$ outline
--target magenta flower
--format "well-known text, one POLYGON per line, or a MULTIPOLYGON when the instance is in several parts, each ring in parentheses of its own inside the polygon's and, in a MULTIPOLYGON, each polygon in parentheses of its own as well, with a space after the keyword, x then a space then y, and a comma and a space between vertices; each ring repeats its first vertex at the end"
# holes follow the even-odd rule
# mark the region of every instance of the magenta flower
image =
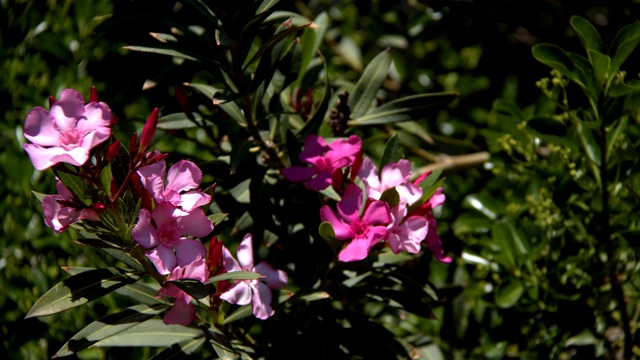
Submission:
POLYGON ((58 163, 63 162, 78 166, 84 165, 89 158, 90 150, 110 137, 111 109, 103 102, 90 102, 85 105, 82 95, 74 89, 65 89, 62 93, 59 100, 53 103, 49 112, 41 107, 34 107, 25 118, 24 135, 31 143, 22 145, 29 155, 34 167, 38 170, 44 170, 58 163))
POLYGON ((254 267, 252 240, 251 234, 247 234, 241 243, 238 247, 237 252, 238 261, 235 260, 226 247, 223 247, 223 264, 227 272, 240 271, 250 271, 263 275, 262 278, 255 280, 244 280, 238 281, 231 285, 229 289, 220 296, 220 298, 232 304, 243 305, 252 304, 252 309, 254 316, 260 319, 266 319, 275 313, 271 306, 272 296, 272 289, 279 289, 285 286, 288 281, 288 276, 283 270, 276 270, 269 264, 263 261, 254 267))
POLYGON ((362 179, 366 186, 367 196, 372 199, 379 199, 384 191, 395 188, 399 195, 401 204, 402 203, 411 205, 422 197, 422 189, 410 182, 411 170, 411 165, 409 161, 404 159, 400 160, 396 163, 389 163, 384 166, 379 177, 377 168, 373 163, 369 157, 364 159, 359 171, 358 176, 362 179))
POLYGON ((337 205, 337 214, 327 205, 323 206, 320 211, 320 215, 323 222, 328 222, 332 225, 337 239, 342 241, 351 240, 342 250, 339 254, 338 259, 345 262, 360 260, 366 258, 372 246, 387 236, 387 226, 391 221, 390 209, 386 202, 376 200, 367 202, 362 217, 359 214, 362 202, 363 192, 357 185, 350 184, 345 191, 343 196, 337 205))
POLYGON ((193 210, 210 202, 212 197, 197 189, 202 179, 202 173, 198 166, 192 162, 184 160, 180 161, 171 167, 167 174, 165 161, 161 160, 150 165, 144 166, 138 169, 138 174, 142 183, 145 188, 153 197, 157 204, 164 203, 168 203, 175 207, 175 216, 185 216, 193 210), (165 172, 167 180, 166 187, 164 183, 165 172))
MULTIPOLYGON (((425 239, 425 243, 427 247, 435 256, 440 262, 449 263, 452 261, 451 257, 445 256, 441 241, 437 233, 437 223, 433 213, 433 209, 443 204, 446 198, 446 197, 442 192, 443 188, 438 188, 432 197, 418 208, 413 211, 411 215, 422 216, 428 221, 428 231, 425 239)), ((414 184, 418 184, 426 178, 431 173, 427 172, 415 180, 414 184)))
POLYGON ((311 165, 311 167, 295 166, 283 169, 282 172, 289 181, 296 182, 304 181, 305 186, 311 189, 319 191, 327 188, 332 183, 332 175, 339 170, 354 163, 356 156, 361 151, 361 139, 355 135, 353 135, 347 139, 338 139, 327 145, 324 139, 316 135, 309 135, 305 140, 304 150, 300 153, 299 157, 301 161, 311 165))
MULTIPOLYGON (((171 310, 164 316, 163 321, 166 325, 173 324, 188 325, 192 323, 195 318, 195 307, 191 302, 192 298, 189 294, 183 291, 175 285, 169 283, 163 286, 158 292, 156 296, 159 298, 163 296, 168 297, 175 298, 175 303, 171 310)), ((200 281, 204 283, 208 278, 208 269, 203 257, 199 253, 195 260, 183 267, 179 266, 174 268, 168 280, 175 280, 188 279, 200 281)))
POLYGON ((196 209, 184 216, 173 216, 175 209, 171 204, 163 203, 157 205, 153 212, 141 208, 139 214, 139 219, 132 232, 132 236, 142 247, 146 249, 145 253, 152 262, 160 274, 165 275, 171 273, 176 266, 184 267, 196 260, 198 256, 206 256, 206 247, 199 241, 185 236, 202 237, 208 235, 213 229, 213 225, 201 209, 196 209))
POLYGON ((45 220, 45 224, 57 233, 60 233, 68 228, 70 225, 79 220, 84 219, 95 221, 100 220, 97 214, 92 210, 87 208, 83 208, 84 205, 77 204, 73 194, 60 180, 55 184, 59 195, 46 195, 42 200, 41 204, 45 220), (61 202, 76 206, 65 206, 61 202))
POLYGON ((406 251, 413 254, 420 252, 421 248, 421 243, 428 234, 429 226, 427 219, 422 216, 412 216, 405 218, 407 214, 406 206, 399 204, 391 208, 392 223, 387 228, 388 232, 387 241, 392 251, 397 254, 401 251, 406 251))

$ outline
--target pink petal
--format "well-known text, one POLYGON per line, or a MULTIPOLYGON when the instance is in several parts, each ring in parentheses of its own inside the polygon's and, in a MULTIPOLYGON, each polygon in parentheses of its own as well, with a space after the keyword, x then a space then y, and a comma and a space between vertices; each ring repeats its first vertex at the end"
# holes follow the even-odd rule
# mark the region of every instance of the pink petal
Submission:
POLYGON ((42 146, 60 146, 61 144, 59 131, 56 129, 52 120, 49 116, 49 112, 41 107, 34 107, 28 114, 25 120, 24 133, 25 138, 37 145, 42 146))
POLYGON ((173 324, 177 324, 186 326, 192 323, 195 319, 195 307, 191 303, 191 297, 184 292, 180 292, 176 299, 174 305, 170 311, 165 315, 163 319, 163 323, 168 325, 173 324))
POLYGON ((184 267, 180 278, 187 279, 197 280, 205 283, 209 276, 209 272, 206 264, 204 258, 205 255, 198 257, 192 262, 184 267))
POLYGON ((61 94, 60 99, 51 106, 50 114, 55 120, 55 125, 58 130, 62 131, 75 128, 78 119, 84 116, 84 100, 81 94, 77 91, 73 89, 65 89, 61 94))
POLYGON ((220 296, 221 299, 233 304, 240 305, 248 305, 251 301, 252 295, 252 291, 249 285, 246 282, 242 281, 231 285, 231 288, 221 295, 220 296))
POLYGON ((372 201, 369 205, 364 212, 362 217, 362 221, 367 224, 374 225, 388 225, 392 221, 389 207, 387 203, 382 201, 372 201))
POLYGON ((347 240, 352 238, 355 236, 351 226, 346 223, 342 220, 337 218, 335 214, 328 205, 324 205, 320 210, 320 217, 323 222, 329 222, 333 228, 335 235, 338 240, 347 240))
POLYGON ((252 269, 254 264, 253 259, 252 236, 249 232, 243 239, 243 240, 237 249, 237 253, 238 261, 240 265, 243 270, 248 271, 252 269))
POLYGON ((317 135, 313 134, 306 137, 304 145, 304 150, 300 153, 299 158, 301 161, 306 162, 311 158, 323 155, 325 151, 326 147, 326 143, 324 139, 317 135))
POLYGON ((78 120, 76 127, 80 133, 88 133, 101 128, 106 128, 110 130, 109 126, 111 122, 111 111, 107 105, 107 104, 101 102, 99 103, 93 102, 84 106, 84 116, 78 120))
POLYGON ((32 144, 23 144, 23 149, 27 152, 34 167, 38 170, 44 170, 58 163, 63 162, 78 166, 84 165, 88 159, 88 155, 83 148, 80 147, 75 149, 76 151, 71 154, 67 151, 60 147, 55 147, 45 148, 32 144))
POLYGON ((266 284, 258 282, 257 287, 253 287, 252 302, 252 310, 255 317, 263 320, 268 318, 274 314, 274 311, 271 306, 272 296, 271 290, 266 284))
POLYGON ((350 184, 345 191, 341 200, 338 202, 337 207, 338 214, 348 223, 353 223, 359 219, 359 210, 362 204, 362 199, 363 195, 362 191, 358 186, 354 184, 350 184))
POLYGON ((166 189, 178 192, 190 190, 198 187, 202 178, 202 171, 192 162, 184 160, 181 160, 170 168, 167 175, 167 182, 166 189))
POLYGON ((85 149, 87 153, 91 149, 107 140, 111 135, 111 129, 106 127, 102 127, 94 130, 88 133, 83 137, 81 147, 85 149))
POLYGON ((380 188, 380 183, 378 174, 378 170, 373 162, 369 157, 365 157, 361 165, 358 175, 363 181, 365 185, 367 192, 367 197, 375 199, 379 199, 381 195, 380 188))
POLYGON ((64 207, 56 201, 64 199, 58 195, 47 195, 42 199, 41 205, 46 225, 52 229, 57 233, 60 233, 68 228, 69 225, 78 220, 78 212, 74 209, 68 207, 64 207))
POLYGON ((389 163, 384 166, 380 175, 381 179, 381 193, 388 189, 407 183, 411 174, 411 165, 409 161, 405 159, 401 159, 396 163, 389 163))
POLYGON ((185 235, 198 237, 202 237, 206 236, 213 231, 214 227, 210 220, 204 213, 201 208, 196 208, 186 215, 175 218, 182 230, 182 234, 185 235))
POLYGON ((332 181, 331 174, 326 171, 319 173, 313 178, 305 182, 305 186, 313 190, 320 191, 325 189, 330 186, 332 181))
POLYGON ((56 184, 56 188, 58 193, 64 200, 73 201, 73 194, 62 182, 58 180, 56 184))
POLYGON ((206 255, 206 249, 204 245, 200 242, 196 240, 188 238, 183 238, 174 245, 174 247, 178 266, 185 267, 194 262, 195 262, 198 257, 204 258, 206 255))
POLYGON ((258 264, 254 269, 254 271, 266 277, 260 280, 265 282, 270 288, 275 289, 279 289, 287 285, 288 281, 288 276, 284 271, 275 269, 268 263, 263 261, 258 264))
POLYGON ((140 180, 144 187, 153 197, 156 202, 164 202, 164 184, 163 179, 165 175, 165 161, 161 160, 153 164, 141 167, 137 170, 140 180))
POLYGON ((285 168, 281 170, 282 174, 291 182, 297 182, 304 181, 311 178, 316 173, 316 169, 309 167, 293 166, 291 167, 285 168))
POLYGON ((151 213, 147 210, 141 209, 139 213, 139 217, 138 221, 134 227, 132 231, 132 236, 136 242, 146 249, 149 249, 159 244, 159 241, 156 228, 152 225, 151 218, 152 218, 151 213))
POLYGON ((145 251, 145 255, 149 258, 156 268, 159 274, 165 275, 170 274, 172 270, 176 267, 176 257, 174 253, 172 248, 159 244, 157 247, 151 250, 145 251))
MULTIPOLYGON (((157 298, 164 297, 176 298, 178 295, 182 290, 176 286, 170 283, 168 283, 161 288, 156 295, 157 298)), ((169 280, 176 280, 178 279, 173 276, 182 269, 176 267, 172 273, 171 278, 170 276, 169 280)))
POLYGON ((417 201, 422 197, 422 189, 416 186, 409 182, 403 185, 397 186, 395 188, 398 193, 400 198, 400 202, 406 203, 411 205, 417 201))
POLYGON ((338 257, 339 260, 345 262, 356 261, 361 260, 367 257, 369 252, 371 240, 364 237, 355 238, 343 248, 338 257))
POLYGON ((437 233, 437 227, 436 220, 432 217, 429 221, 429 230, 425 242, 427 247, 436 257, 439 261, 445 263, 449 263, 452 261, 451 257, 445 256, 441 241, 437 233))
POLYGON ((329 149, 326 154, 326 157, 337 167, 341 167, 353 164, 356 154, 360 152, 361 148, 361 140, 357 135, 353 135, 346 139, 338 139, 329 144, 329 149))
POLYGON ((223 265, 226 271, 229 272, 238 271, 242 271, 242 269, 238 263, 225 246, 223 246, 222 249, 223 261, 223 265))
MULTIPOLYGON (((173 222, 178 220, 171 215, 173 214, 175 207, 170 204, 166 203, 155 204, 157 205, 153 211, 152 216, 156 226, 159 229, 171 224, 173 222)), ((183 218, 177 218, 181 220, 183 218)), ((186 235, 191 235, 189 234, 183 234, 186 235)))
POLYGON ((189 212, 199 207, 207 204, 211 202, 211 196, 200 191, 189 191, 180 195, 180 200, 177 205, 185 211, 189 212))

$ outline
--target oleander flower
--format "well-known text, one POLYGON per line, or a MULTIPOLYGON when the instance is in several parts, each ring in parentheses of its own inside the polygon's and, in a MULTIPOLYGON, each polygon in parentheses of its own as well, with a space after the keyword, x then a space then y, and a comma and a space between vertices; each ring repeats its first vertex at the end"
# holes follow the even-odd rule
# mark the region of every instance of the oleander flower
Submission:
POLYGON ((368 200, 361 218, 359 215, 363 197, 363 192, 356 184, 350 184, 346 189, 342 198, 337 205, 337 214, 327 205, 323 206, 320 211, 320 215, 323 222, 329 222, 332 226, 338 240, 344 241, 351 240, 341 251, 338 256, 339 260, 344 262, 361 260, 367 257, 371 247, 387 236, 387 226, 391 221, 390 209, 386 202, 377 200, 368 200))
POLYGON ((175 164, 166 173, 166 164, 164 160, 160 160, 150 165, 140 167, 137 172, 144 187, 154 198, 156 204, 168 203, 175 207, 175 216, 184 216, 201 206, 208 204, 211 200, 210 196, 197 189, 202 179, 202 172, 197 165, 192 162, 183 159, 175 164), (165 175, 167 180, 165 185, 164 181, 165 175))
POLYGON ((428 220, 423 216, 407 216, 407 209, 405 205, 401 203, 391 208, 392 223, 387 228, 388 232, 387 241, 393 253, 397 254, 402 251, 406 251, 410 253, 419 253, 421 249, 421 243, 428 236, 429 226, 428 220))
MULTIPOLYGON (((195 318, 195 308, 191 301, 193 297, 173 284, 167 283, 159 290, 156 296, 159 298, 164 296, 165 297, 175 298, 175 302, 172 308, 163 318, 163 322, 168 325, 173 324, 188 325, 192 323, 195 318)), ((168 281, 188 279, 196 280, 204 283, 208 278, 208 270, 204 259, 199 253, 195 260, 184 266, 178 266, 174 268, 168 281)))
POLYGON ((296 182, 304 182, 305 187, 318 191, 326 189, 332 182, 332 177, 335 172, 353 164, 357 155, 361 150, 361 139, 355 135, 353 135, 347 139, 337 139, 327 145, 326 141, 317 135, 309 135, 305 140, 304 149, 299 156, 301 161, 311 165, 311 167, 303 166, 293 166, 282 170, 282 172, 289 181, 296 182))
POLYGON ((240 271, 249 271, 257 273, 264 276, 256 280, 244 280, 238 281, 232 284, 227 291, 220 295, 221 299, 233 304, 242 305, 252 304, 252 311, 255 317, 261 319, 266 319, 275 313, 271 306, 272 296, 272 289, 279 289, 285 286, 288 281, 288 276, 283 270, 275 270, 271 265, 264 261, 255 266, 253 257, 252 238, 251 234, 247 234, 241 243, 238 247, 237 252, 238 261, 235 260, 226 247, 222 247, 223 255, 223 263, 227 272, 240 271))
POLYGON ((57 181, 56 186, 59 195, 45 195, 41 203, 45 220, 45 224, 57 233, 61 233, 65 230, 72 224, 79 220, 84 219, 95 221, 100 220, 96 212, 77 203, 73 194, 61 181, 57 181), (68 204, 68 207, 62 204, 68 204))
POLYGON ((139 213, 139 219, 132 232, 133 239, 146 249, 145 253, 152 262, 159 273, 165 275, 171 273, 176 266, 184 267, 196 260, 198 256, 205 257, 207 248, 199 241, 186 236, 202 237, 208 235, 213 229, 213 224, 201 209, 197 208, 184 216, 174 216, 175 207, 168 203, 161 203, 151 212, 142 208, 139 213))
MULTIPOLYGON (((441 240, 437 233, 437 222, 433 214, 433 209, 443 204, 446 198, 446 196, 442 193, 443 189, 442 188, 438 188, 432 197, 410 214, 413 216, 422 216, 428 221, 428 231, 425 239, 425 243, 427 247, 435 256, 440 262, 449 263, 452 261, 451 257, 445 256, 441 240)), ((419 185, 424 179, 430 175, 430 171, 418 177, 414 182, 415 185, 419 185)))
POLYGON ((89 158, 90 150, 110 137, 111 133, 111 111, 105 103, 94 101, 85 104, 83 97, 78 91, 71 89, 65 89, 61 94, 60 99, 52 104, 50 112, 41 107, 35 107, 29 112, 25 120, 24 135, 31 143, 24 144, 23 147, 28 154, 34 167, 38 170, 44 170, 56 164, 64 162, 77 166, 83 166, 89 158))
POLYGON ((379 175, 377 168, 368 156, 363 161, 358 174, 365 184, 368 198, 379 200, 384 191, 395 188, 400 198, 400 202, 411 205, 422 197, 422 189, 414 184, 410 182, 411 170, 411 164, 407 159, 402 159, 394 163, 389 163, 385 165, 379 175))

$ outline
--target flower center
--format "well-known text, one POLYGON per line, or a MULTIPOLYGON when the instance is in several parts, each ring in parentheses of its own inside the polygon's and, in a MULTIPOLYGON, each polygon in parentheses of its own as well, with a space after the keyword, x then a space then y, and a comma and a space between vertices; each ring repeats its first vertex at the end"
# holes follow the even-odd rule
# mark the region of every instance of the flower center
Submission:
POLYGON ((63 130, 59 132, 60 141, 62 142, 62 145, 65 150, 70 150, 80 146, 80 142, 81 136, 77 129, 73 128, 71 129, 63 130))
POLYGON ((365 235, 367 232, 369 228, 369 224, 366 223, 359 220, 358 220, 351 224, 352 229, 356 236, 357 235, 365 235))
POLYGON ((180 241, 181 237, 181 233, 180 228, 176 222, 173 221, 168 224, 161 226, 158 230, 158 236, 161 243, 166 246, 171 247, 175 245, 180 241))

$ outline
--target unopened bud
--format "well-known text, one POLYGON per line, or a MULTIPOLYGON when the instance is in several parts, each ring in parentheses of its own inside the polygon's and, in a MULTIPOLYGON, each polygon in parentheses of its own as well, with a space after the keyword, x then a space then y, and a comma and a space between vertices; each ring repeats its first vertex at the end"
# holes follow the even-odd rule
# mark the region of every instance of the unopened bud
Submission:
POLYGON ((93 87, 92 85, 90 93, 90 102, 99 102, 99 100, 97 90, 94 85, 93 87))
POLYGON ((156 107, 152 112, 144 126, 140 140, 139 153, 142 153, 147 149, 156 130, 158 123, 158 108, 156 107))
POLYGON ((132 135, 130 142, 129 149, 131 154, 135 153, 136 151, 137 138, 137 134, 134 132, 132 135))
POLYGON ((92 204, 90 208, 97 214, 100 214, 106 210, 106 206, 100 202, 96 202, 92 204))
POLYGON ((56 101, 55 97, 51 96, 49 96, 49 107, 51 108, 56 101))
POLYGON ((120 144, 119 140, 116 139, 109 147, 106 154, 105 159, 108 162, 115 158, 118 154, 120 149, 120 144))

